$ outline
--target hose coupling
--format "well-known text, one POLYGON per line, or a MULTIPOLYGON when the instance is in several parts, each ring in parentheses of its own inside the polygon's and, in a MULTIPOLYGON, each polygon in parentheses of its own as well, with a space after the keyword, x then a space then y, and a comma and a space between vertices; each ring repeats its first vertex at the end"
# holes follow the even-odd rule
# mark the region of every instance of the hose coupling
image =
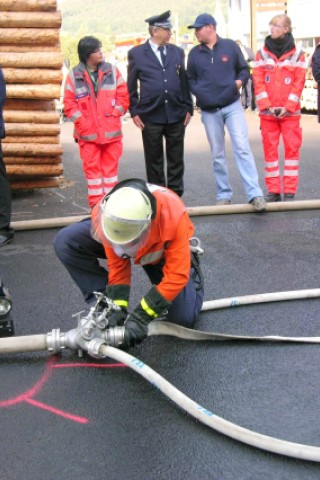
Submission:
POLYGON ((106 344, 113 347, 119 347, 123 344, 124 340, 124 336, 125 328, 124 326, 117 326, 115 327, 111 327, 105 331, 106 344))
POLYGON ((47 333, 46 338, 46 343, 48 351, 52 352, 52 354, 57 354, 61 352, 66 346, 64 340, 64 334, 61 334, 60 329, 58 328, 56 329, 51 330, 53 331, 47 333))
POLYGON ((106 344, 105 340, 101 338, 94 338, 88 343, 88 347, 87 351, 90 356, 94 358, 99 359, 106 358, 106 355, 105 355, 100 352, 99 351, 101 346, 106 344))
POLYGON ((91 339, 87 344, 87 351, 90 356, 97 359, 101 359, 107 356, 100 351, 101 346, 106 345, 114 347, 119 347, 123 344, 124 334, 124 327, 115 326, 104 331, 104 338, 96 337, 91 339))

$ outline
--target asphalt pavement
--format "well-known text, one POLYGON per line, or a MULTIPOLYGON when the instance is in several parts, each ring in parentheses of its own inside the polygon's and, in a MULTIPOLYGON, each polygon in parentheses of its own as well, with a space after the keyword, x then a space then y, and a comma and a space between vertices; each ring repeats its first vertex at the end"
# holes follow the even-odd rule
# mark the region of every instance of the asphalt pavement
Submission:
MULTIPOLYGON (((195 420, 129 368, 110 359, 98 360, 67 350, 55 357, 46 352, 0 355, 0 422, 1 454, 0 480, 53 480, 57 478, 89 480, 186 480, 319 480, 320 464, 285 457, 242 444, 214 431, 195 420)), ((248 429, 285 440, 320 447, 320 431, 318 417, 320 406, 319 367, 320 355, 319 345, 277 343, 223 342, 218 343, 186 341, 168 337, 151 337, 130 352, 155 370, 189 397, 215 414, 248 429)), ((320 215, 318 210, 192 217, 205 252, 202 264, 205 281, 205 300, 209 300, 251 294, 319 288, 320 215)), ((46 333, 57 327, 66 332, 75 326, 74 314, 86 308, 82 296, 55 255, 51 244, 58 229, 17 231, 13 242, 0 250, 0 272, 12 295, 14 304, 13 313, 17 336, 46 333)), ((315 299, 271 303, 203 312, 196 328, 203 330, 244 335, 319 336, 320 300, 315 299)), ((74 216, 88 214, 86 187, 77 148, 72 139, 72 125, 68 122, 62 126, 64 177, 61 188, 14 193, 12 221, 74 216)), ((184 201, 188 207, 215 204, 215 192, 209 149, 200 117, 197 111, 187 130, 185 149, 186 168, 184 201)), ((320 199, 319 125, 314 115, 304 115, 302 119, 303 137, 299 186, 297 200, 320 199)), ((145 177, 141 137, 129 118, 124 121, 124 152, 120 166, 120 178, 145 177)), ((251 144, 263 186, 263 157, 257 114, 247 112, 251 144)), ((233 203, 246 203, 245 195, 226 135, 230 177, 234 192, 233 203)), ((141 268, 134 267, 131 304, 133 308, 149 286, 141 268)))

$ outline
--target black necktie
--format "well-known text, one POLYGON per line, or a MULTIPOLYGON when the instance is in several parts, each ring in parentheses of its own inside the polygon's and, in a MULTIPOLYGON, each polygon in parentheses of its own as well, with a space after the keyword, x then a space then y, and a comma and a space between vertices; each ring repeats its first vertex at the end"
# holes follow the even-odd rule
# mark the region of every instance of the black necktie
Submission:
POLYGON ((164 66, 165 62, 166 54, 165 56, 164 50, 164 46, 159 46, 158 49, 160 52, 161 61, 163 66, 164 66))

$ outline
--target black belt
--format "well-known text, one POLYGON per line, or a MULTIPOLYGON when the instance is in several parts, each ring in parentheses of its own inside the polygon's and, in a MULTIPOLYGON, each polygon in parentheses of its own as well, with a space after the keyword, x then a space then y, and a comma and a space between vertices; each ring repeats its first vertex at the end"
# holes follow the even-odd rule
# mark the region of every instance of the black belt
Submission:
POLYGON ((203 109, 202 107, 202 111, 204 111, 210 113, 215 113, 222 109, 223 108, 222 106, 220 107, 212 107, 211 109, 211 107, 203 109))

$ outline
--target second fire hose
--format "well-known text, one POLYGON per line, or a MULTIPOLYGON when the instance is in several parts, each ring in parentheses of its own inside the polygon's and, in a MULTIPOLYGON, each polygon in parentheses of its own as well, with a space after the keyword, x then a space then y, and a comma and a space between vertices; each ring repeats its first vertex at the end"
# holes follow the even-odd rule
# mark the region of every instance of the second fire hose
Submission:
MULTIPOLYGON (((59 329, 54 329, 48 334, 6 338, 0 339, 0 354, 4 354, 47 350, 54 354, 58 354, 66 348, 77 351, 80 356, 85 352, 95 358, 103 358, 108 357, 123 363, 138 373, 163 393, 181 408, 204 424, 213 429, 243 443, 271 452, 295 458, 316 462, 320 462, 320 447, 294 443, 258 433, 230 422, 216 415, 206 408, 198 404, 180 391, 142 361, 116 347, 121 347, 123 341, 124 327, 107 328, 105 316, 109 309, 115 307, 102 295, 97 293, 97 303, 87 316, 79 319, 77 328, 62 334, 59 329)), ((313 343, 320 343, 320 337, 242 336, 193 330, 175 324, 159 321, 154 321, 149 324, 148 335, 169 335, 188 340, 207 341, 226 341, 233 340, 277 342, 313 343)), ((235 305, 241 305, 241 297, 237 298, 235 305)), ((293 292, 282 292, 290 293, 289 297, 293 300, 293 292)), ((229 303, 231 299, 225 299, 225 303, 229 303)), ((265 298, 261 301, 272 301, 265 298)))

